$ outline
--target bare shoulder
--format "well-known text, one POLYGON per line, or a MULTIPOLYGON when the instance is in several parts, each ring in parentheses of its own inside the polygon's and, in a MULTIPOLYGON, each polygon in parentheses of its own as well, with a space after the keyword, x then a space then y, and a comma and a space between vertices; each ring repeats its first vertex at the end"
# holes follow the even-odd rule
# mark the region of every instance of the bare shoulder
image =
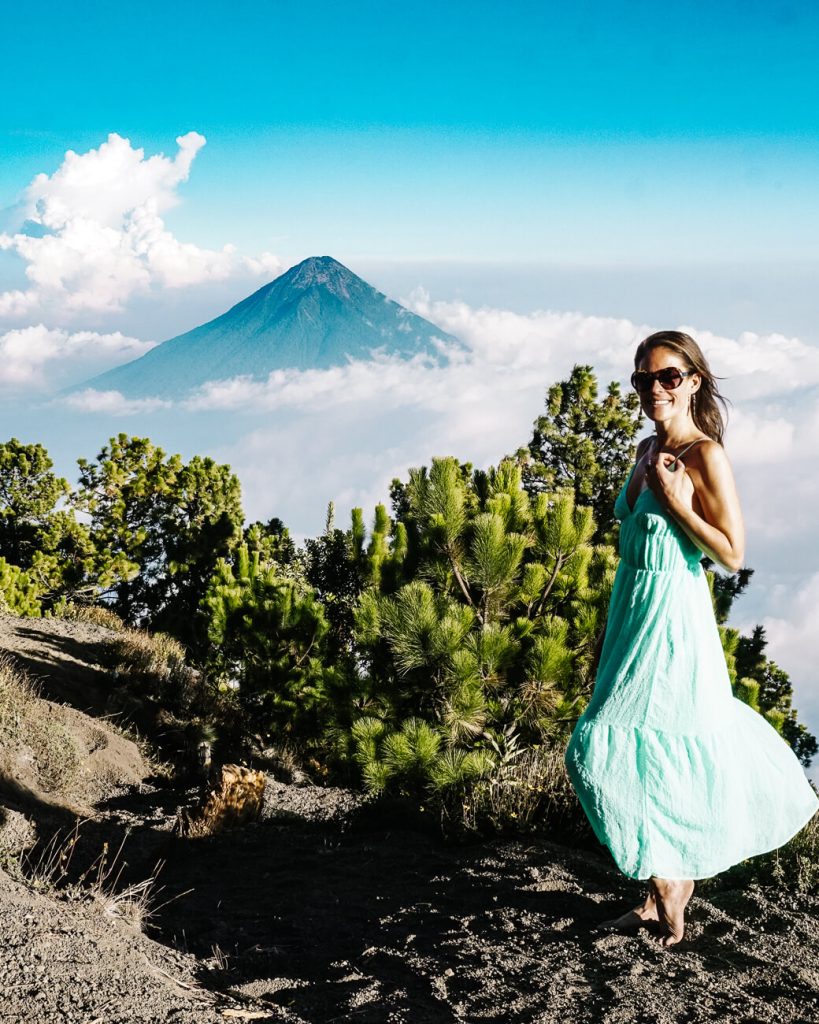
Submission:
POLYGON ((689 468, 700 472, 707 482, 722 479, 733 479, 733 473, 728 455, 723 445, 711 438, 705 438, 687 452, 683 459, 689 468))
POLYGON ((710 522, 732 520, 736 523, 741 517, 740 505, 734 475, 728 454, 720 443, 709 437, 693 447, 684 457, 686 468, 690 473, 695 490, 695 509, 705 516, 710 522))

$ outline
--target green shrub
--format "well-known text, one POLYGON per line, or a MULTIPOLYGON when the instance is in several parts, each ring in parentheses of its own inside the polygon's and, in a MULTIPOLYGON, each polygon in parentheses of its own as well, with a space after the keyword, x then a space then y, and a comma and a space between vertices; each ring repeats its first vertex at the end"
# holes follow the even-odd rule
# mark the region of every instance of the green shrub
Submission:
POLYGON ((42 607, 37 586, 28 573, 18 567, 7 562, 4 557, 0 557, 0 611, 28 617, 39 617, 42 613, 42 607))
POLYGON ((338 734, 349 731, 335 721, 336 708, 350 704, 344 671, 329 661, 327 645, 329 626, 323 606, 313 588, 302 581, 281 575, 276 564, 263 561, 259 551, 252 551, 243 543, 231 561, 222 558, 201 602, 209 623, 210 656, 207 670, 226 695, 230 694, 244 717, 246 730, 269 742, 289 741, 305 750, 332 755, 333 744, 345 742, 338 734))
MULTIPOLYGON (((522 487, 520 468, 506 459, 498 468, 472 473, 452 459, 434 459, 431 468, 413 469, 404 496, 405 531, 393 530, 396 550, 379 546, 379 565, 390 564, 390 574, 364 573, 375 582, 363 592, 354 611, 355 637, 372 700, 352 731, 357 762, 367 789, 418 797, 437 804, 451 828, 502 828, 533 823, 549 790, 557 801, 556 778, 546 777, 545 751, 563 746, 588 694, 593 650, 599 635, 601 614, 613 576, 611 549, 590 544, 595 526, 590 508, 577 505, 569 488, 530 497, 522 487), (403 584, 399 577, 404 557, 410 558, 403 584)), ((375 518, 384 533, 383 510, 375 518)))

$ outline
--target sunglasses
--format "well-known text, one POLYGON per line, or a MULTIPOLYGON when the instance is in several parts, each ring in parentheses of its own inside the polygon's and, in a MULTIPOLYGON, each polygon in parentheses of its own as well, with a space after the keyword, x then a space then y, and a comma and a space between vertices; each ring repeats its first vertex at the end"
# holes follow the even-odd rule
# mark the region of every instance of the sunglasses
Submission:
POLYGON ((665 390, 674 390, 682 383, 683 378, 691 376, 698 371, 682 371, 675 367, 666 367, 655 372, 651 372, 643 370, 635 371, 630 378, 631 384, 636 392, 646 392, 651 390, 655 379, 659 381, 665 390))

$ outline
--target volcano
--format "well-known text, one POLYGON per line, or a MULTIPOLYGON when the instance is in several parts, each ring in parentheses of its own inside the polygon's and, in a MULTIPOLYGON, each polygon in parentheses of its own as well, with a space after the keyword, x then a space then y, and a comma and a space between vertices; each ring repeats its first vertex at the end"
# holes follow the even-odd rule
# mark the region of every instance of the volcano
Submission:
POLYGON ((264 379, 272 371, 282 369, 324 369, 381 354, 409 358, 423 352, 442 362, 446 347, 464 348, 460 341, 384 295, 330 256, 306 259, 211 321, 162 343, 134 361, 124 364, 84 382, 80 387, 104 391, 116 390, 126 397, 177 397, 209 381, 244 376, 264 379))

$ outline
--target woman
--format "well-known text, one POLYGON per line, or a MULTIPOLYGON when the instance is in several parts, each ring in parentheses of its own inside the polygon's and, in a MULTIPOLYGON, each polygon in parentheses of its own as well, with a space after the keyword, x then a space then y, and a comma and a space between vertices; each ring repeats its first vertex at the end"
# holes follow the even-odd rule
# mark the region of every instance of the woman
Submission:
POLYGON ((658 921, 660 945, 671 946, 684 936, 684 910, 694 890, 694 880, 713 876, 745 858, 778 848, 800 830, 819 808, 819 799, 791 748, 765 718, 733 695, 707 581, 700 562, 703 553, 728 572, 740 570, 744 555, 744 525, 731 468, 722 444, 724 427, 715 380, 697 343, 683 332, 663 331, 646 338, 637 348, 632 383, 657 431, 638 446, 636 462, 614 505, 620 524, 619 557, 593 696, 574 729, 565 755, 568 774, 598 839, 609 848, 620 870, 630 878, 649 880, 648 895, 640 906, 598 927, 620 929, 658 921))

